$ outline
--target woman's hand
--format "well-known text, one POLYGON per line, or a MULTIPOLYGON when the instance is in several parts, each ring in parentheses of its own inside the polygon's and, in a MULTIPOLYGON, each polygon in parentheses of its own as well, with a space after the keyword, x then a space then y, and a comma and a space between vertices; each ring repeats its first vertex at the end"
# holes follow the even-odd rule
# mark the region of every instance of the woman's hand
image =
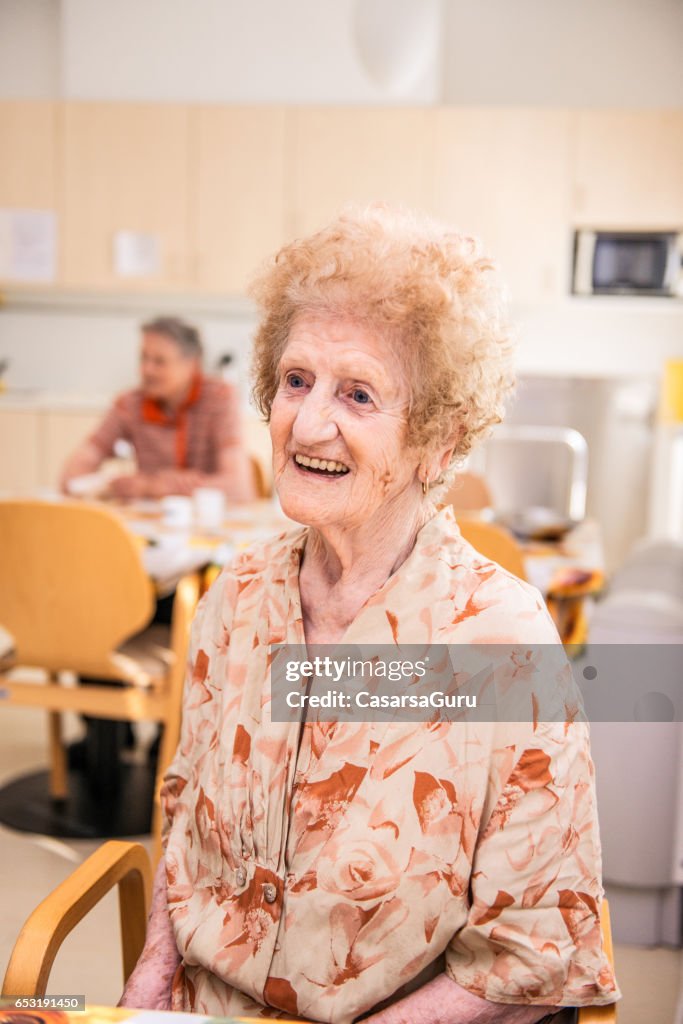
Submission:
POLYGON ((126 985, 118 1005, 134 1009, 171 1010, 172 981, 181 960, 174 937, 167 906, 167 888, 165 862, 162 855, 155 877, 151 908, 145 945, 139 960, 126 985))

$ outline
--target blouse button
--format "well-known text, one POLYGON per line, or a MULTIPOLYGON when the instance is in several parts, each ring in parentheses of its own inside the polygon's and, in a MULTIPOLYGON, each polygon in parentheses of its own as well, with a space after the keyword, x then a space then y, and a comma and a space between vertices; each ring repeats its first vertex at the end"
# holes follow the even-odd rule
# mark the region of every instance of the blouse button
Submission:
POLYGON ((244 868, 239 868, 236 872, 236 881, 238 886, 244 886, 246 882, 246 872, 244 868))
POLYGON ((269 883, 264 885, 264 897, 267 903, 271 904, 275 902, 277 898, 277 890, 274 884, 269 883))

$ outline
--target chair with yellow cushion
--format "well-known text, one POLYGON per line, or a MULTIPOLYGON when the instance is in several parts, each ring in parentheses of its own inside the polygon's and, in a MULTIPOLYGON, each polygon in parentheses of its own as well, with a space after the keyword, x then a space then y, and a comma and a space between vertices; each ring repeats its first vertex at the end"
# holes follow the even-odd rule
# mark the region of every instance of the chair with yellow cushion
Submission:
MULTIPOLYGON (((66 936, 94 905, 118 882, 120 903, 124 974, 124 984, 144 947, 144 934, 150 895, 152 871, 144 848, 137 844, 110 841, 94 853, 42 902, 28 918, 13 949, 2 987, 2 995, 41 996, 45 994, 52 965, 61 943, 66 936)), ((603 1007, 583 1007, 578 1012, 578 1024, 614 1024, 616 1020, 616 1007, 611 1005, 603 1007)), ((601 908, 601 927, 604 947, 610 963, 614 963, 608 903, 604 899, 601 908)))
POLYGON ((463 537, 477 551, 485 557, 495 562, 505 569, 521 579, 526 581, 526 574, 522 549, 512 534, 501 526, 474 519, 459 517, 458 526, 463 537))
POLYGON ((145 720, 164 724, 158 763, 157 786, 178 742, 189 627, 196 605, 199 585, 196 576, 185 577, 177 587, 171 625, 147 628, 155 608, 154 588, 143 566, 139 543, 113 512, 102 507, 77 502, 0 501, 0 625, 11 637, 11 646, 0 662, 1 706, 6 716, 13 704, 45 709, 50 720, 50 795, 57 801, 67 797, 66 757, 61 735, 61 713, 71 711, 94 717, 126 721, 145 720), (69 685, 66 674, 103 680, 103 684, 69 685), (38 680, 27 681, 21 670, 42 670, 38 680), (119 681, 121 686, 106 685, 106 680, 119 681))

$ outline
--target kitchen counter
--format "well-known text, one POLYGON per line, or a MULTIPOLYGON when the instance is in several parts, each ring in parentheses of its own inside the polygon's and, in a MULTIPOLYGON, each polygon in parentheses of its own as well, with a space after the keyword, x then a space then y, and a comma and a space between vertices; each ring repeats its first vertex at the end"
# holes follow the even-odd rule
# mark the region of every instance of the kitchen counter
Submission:
POLYGON ((90 412, 94 413, 103 412, 109 406, 112 396, 54 392, 31 388, 21 389, 8 388, 0 391, 0 409, 24 410, 38 412, 60 411, 71 412, 90 412))

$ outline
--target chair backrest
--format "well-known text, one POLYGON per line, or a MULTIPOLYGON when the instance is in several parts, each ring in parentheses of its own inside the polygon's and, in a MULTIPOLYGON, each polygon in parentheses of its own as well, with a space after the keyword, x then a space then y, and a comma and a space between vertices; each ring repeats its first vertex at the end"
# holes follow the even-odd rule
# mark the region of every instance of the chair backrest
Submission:
POLYGON ((153 588, 143 566, 138 543, 112 511, 96 506, 70 502, 56 503, 41 501, 0 501, 0 623, 13 637, 16 663, 54 671, 66 670, 104 677, 116 674, 109 656, 119 644, 145 626, 154 612, 153 588))
POLYGON ((588 449, 586 439, 575 429, 562 427, 515 424, 505 424, 497 427, 482 447, 483 471, 491 490, 496 511, 508 514, 536 506, 546 507, 564 516, 579 520, 585 517, 588 467, 588 449))
POLYGON ((495 562, 522 580, 526 580, 526 575, 522 550, 512 534, 498 525, 487 523, 475 519, 459 518, 458 523, 462 537, 476 549, 479 553, 495 562))
POLYGON ((483 477, 471 472, 459 472, 455 478, 453 483, 442 500, 442 504, 451 504, 456 511, 475 512, 491 507, 492 499, 490 491, 483 477))
POLYGON ((271 489, 267 478, 266 471, 262 462, 258 455, 251 453, 249 456, 256 495, 260 499, 271 497, 271 489))

